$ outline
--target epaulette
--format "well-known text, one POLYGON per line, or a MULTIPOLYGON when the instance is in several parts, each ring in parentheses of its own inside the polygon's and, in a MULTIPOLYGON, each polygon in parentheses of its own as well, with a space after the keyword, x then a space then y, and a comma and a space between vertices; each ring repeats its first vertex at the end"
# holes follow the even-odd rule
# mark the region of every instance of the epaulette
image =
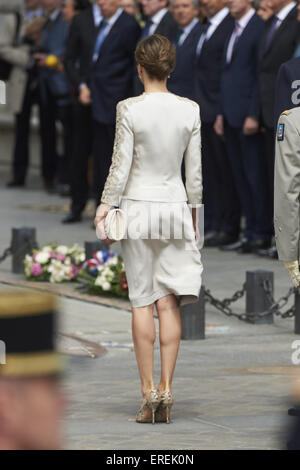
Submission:
POLYGON ((286 110, 282 112, 281 115, 289 115, 291 112, 291 110, 286 110))

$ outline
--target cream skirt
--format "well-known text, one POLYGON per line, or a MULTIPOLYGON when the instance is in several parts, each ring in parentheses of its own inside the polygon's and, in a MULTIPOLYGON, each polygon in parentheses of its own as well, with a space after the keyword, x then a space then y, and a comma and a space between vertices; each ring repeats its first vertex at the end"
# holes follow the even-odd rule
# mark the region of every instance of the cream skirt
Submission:
POLYGON ((191 210, 186 202, 163 202, 141 201, 129 199, 122 199, 119 207, 127 213, 128 225, 126 238, 121 241, 121 245, 128 285, 130 302, 132 307, 140 307, 149 305, 162 297, 171 294, 176 294, 180 306, 198 301, 201 285, 201 278, 203 269, 200 253, 196 243, 192 220, 191 210))

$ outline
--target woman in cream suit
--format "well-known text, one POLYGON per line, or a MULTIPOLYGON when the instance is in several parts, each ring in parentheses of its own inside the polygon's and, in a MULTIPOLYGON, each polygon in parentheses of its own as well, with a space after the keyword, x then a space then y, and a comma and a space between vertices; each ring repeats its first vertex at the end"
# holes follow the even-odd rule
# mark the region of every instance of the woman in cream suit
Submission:
POLYGON ((175 50, 166 37, 155 34, 143 40, 137 45, 136 56, 139 76, 144 85, 145 91, 142 95, 119 102, 117 107, 116 133, 112 162, 94 224, 103 223, 106 213, 115 205, 126 211, 128 219, 127 237, 121 242, 132 310, 132 333, 140 376, 143 401, 136 417, 136 422, 170 421, 170 410, 173 403, 172 382, 181 336, 181 324, 179 306, 197 301, 201 285, 202 266, 200 253, 197 244, 197 207, 190 209, 188 204, 199 205, 202 201, 201 147, 199 107, 195 102, 168 92, 166 82, 175 65, 175 50), (161 378, 157 390, 154 384, 153 373, 154 344, 156 335, 153 313, 154 303, 158 314, 161 361, 161 378), (184 187, 180 170, 184 158, 186 182, 184 187))

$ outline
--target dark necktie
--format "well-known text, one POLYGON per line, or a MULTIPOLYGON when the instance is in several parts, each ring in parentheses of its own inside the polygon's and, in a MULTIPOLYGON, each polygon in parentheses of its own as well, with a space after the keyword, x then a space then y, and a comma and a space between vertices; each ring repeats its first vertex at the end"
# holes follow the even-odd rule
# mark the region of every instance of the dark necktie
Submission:
POLYGON ((142 36, 141 34, 142 39, 148 37, 150 32, 150 29, 153 24, 153 21, 150 19, 149 19, 146 24, 145 27, 142 32, 142 36))
POLYGON ((176 48, 177 47, 179 46, 179 42, 180 38, 184 32, 184 30, 180 28, 179 27, 178 32, 177 38, 174 44, 176 48))
POLYGON ((269 48, 280 23, 280 22, 279 18, 275 15, 272 21, 271 25, 267 34, 265 43, 264 52, 266 52, 269 48))
POLYGON ((94 49, 93 59, 94 61, 98 58, 101 46, 106 36, 106 31, 105 29, 108 23, 107 22, 105 19, 103 19, 99 27, 98 32, 98 37, 97 37, 94 49))
POLYGON ((207 20, 207 23, 204 24, 202 28, 202 32, 196 49, 196 53, 197 57, 199 57, 201 53, 202 48, 204 43, 207 39, 207 31, 211 24, 210 20, 207 20))
POLYGON ((233 30, 234 39, 232 44, 230 48, 230 50, 228 46, 227 57, 227 63, 231 62, 232 57, 237 44, 240 37, 240 30, 241 28, 238 22, 236 22, 235 25, 234 32, 233 30))

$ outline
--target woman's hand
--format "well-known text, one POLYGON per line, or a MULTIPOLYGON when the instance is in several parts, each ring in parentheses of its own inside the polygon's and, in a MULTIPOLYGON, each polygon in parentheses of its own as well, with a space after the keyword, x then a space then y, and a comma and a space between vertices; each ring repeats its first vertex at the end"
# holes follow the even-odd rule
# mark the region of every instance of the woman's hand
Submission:
POLYGON ((224 137, 224 124, 223 117, 222 115, 218 115, 216 118, 214 125, 214 130, 217 135, 221 138, 223 139, 224 137))
POLYGON ((105 218, 112 206, 108 204, 104 203, 101 203, 99 207, 97 208, 96 215, 94 220, 94 224, 97 229, 97 225, 98 227, 98 232, 101 240, 105 243, 110 244, 114 243, 114 240, 107 238, 105 230, 105 223, 104 225, 105 218))
POLYGON ((192 208, 192 214, 193 226, 195 233, 195 240, 198 245, 198 243, 200 238, 198 226, 197 208, 192 208))

